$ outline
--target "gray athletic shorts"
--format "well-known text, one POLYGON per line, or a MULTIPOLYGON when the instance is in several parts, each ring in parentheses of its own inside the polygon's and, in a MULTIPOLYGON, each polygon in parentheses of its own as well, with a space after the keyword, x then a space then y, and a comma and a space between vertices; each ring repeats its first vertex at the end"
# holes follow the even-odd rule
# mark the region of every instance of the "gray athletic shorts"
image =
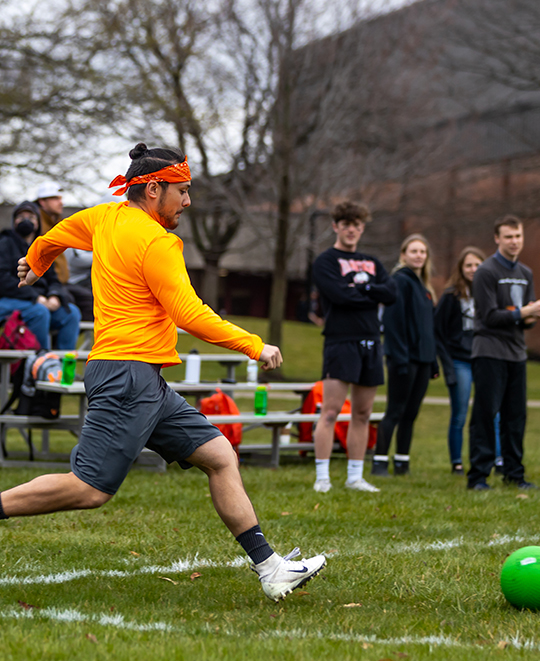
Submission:
POLYGON ((220 431, 182 397, 169 388, 160 374, 160 366, 136 361, 92 360, 87 365, 84 379, 88 402, 88 411, 78 443, 71 453, 71 469, 79 479, 101 491, 112 495, 116 493, 131 467, 145 446, 159 454, 168 463, 176 461, 185 469, 193 467, 185 459, 203 444, 221 435, 220 431))

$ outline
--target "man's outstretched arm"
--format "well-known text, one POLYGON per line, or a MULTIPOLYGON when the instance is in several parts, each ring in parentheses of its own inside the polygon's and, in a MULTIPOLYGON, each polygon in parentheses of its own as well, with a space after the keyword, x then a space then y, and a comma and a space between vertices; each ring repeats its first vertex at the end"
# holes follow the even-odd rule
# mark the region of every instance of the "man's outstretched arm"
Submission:
POLYGON ((151 291, 177 326, 204 341, 246 354, 251 358, 263 362, 263 369, 268 370, 278 368, 282 362, 280 348, 264 344, 260 337, 245 330, 223 319, 199 298, 193 288, 186 269, 180 242, 170 235, 164 235, 152 243, 147 249, 143 264, 144 277, 151 291))

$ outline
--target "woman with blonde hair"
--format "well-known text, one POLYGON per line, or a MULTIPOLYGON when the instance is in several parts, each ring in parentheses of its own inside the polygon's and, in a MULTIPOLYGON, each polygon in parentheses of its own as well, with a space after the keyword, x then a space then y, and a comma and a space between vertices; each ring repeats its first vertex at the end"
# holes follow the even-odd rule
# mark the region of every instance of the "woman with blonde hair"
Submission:
POLYGON ((473 246, 469 246, 461 251, 455 268, 435 311, 435 327, 438 354, 441 360, 446 384, 449 391, 451 403, 451 414, 448 433, 448 445, 453 474, 464 475, 462 459, 463 429, 467 415, 472 384, 472 365, 471 358, 475 308, 471 290, 474 275, 478 267, 485 259, 484 252, 473 246))
POLYGON ((372 466, 372 475, 388 476, 389 458, 388 454, 394 430, 397 426, 396 453, 394 457, 394 476, 409 473, 409 455, 414 424, 430 380, 438 375, 434 326, 434 294, 431 282, 431 264, 429 244, 422 234, 412 234, 405 239, 401 245, 399 261, 392 273, 397 286, 398 294, 396 304, 385 309, 383 317, 384 331, 384 349, 388 370, 387 408, 383 419, 379 425, 376 449, 372 466))

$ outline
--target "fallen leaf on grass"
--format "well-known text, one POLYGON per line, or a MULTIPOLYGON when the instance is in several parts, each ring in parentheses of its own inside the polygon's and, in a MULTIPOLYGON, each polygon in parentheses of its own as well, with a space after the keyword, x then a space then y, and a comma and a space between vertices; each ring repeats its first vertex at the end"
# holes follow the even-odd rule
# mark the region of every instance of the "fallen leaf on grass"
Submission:
POLYGON ((193 572, 190 576, 190 580, 193 581, 198 578, 202 576, 202 574, 198 572, 193 572))
POLYGON ((20 606, 27 610, 30 610, 35 608, 39 608, 39 607, 27 603, 23 601, 19 600, 18 603, 20 606))
POLYGON ((500 641, 497 646, 500 649, 505 649, 511 644, 507 641, 500 641))
POLYGON ((397 652, 395 653, 398 658, 407 658, 410 656, 406 653, 401 652, 397 652))
POLYGON ((86 638, 91 641, 91 642, 96 643, 98 642, 97 638, 94 634, 88 633, 87 635, 86 633, 86 638))
POLYGON ((272 618, 276 618, 278 616, 275 614, 270 614, 271 619, 272 618))
POLYGON ((283 516, 287 516, 290 515, 290 512, 284 511, 285 512, 281 512, 282 517, 283 516))
POLYGON ((139 557, 140 555, 140 554, 134 551, 130 551, 130 554, 136 557, 139 557))
POLYGON ((318 509, 320 505, 318 502, 314 507, 314 510, 318 510, 318 509))
POLYGON ((450 511, 452 508, 451 504, 450 506, 449 504, 445 509, 446 511, 450 511))
POLYGON ((159 579, 164 580, 170 582, 174 585, 178 585, 178 582, 175 581, 167 577, 159 576, 158 577, 159 579))
POLYGON ((494 537, 494 539, 500 536, 500 534, 496 533, 495 532, 492 536, 493 539, 494 537))
POLYGON ((362 607, 362 604, 360 603, 350 603, 348 604, 344 604, 343 607, 346 608, 358 607, 362 607))
POLYGON ((373 647, 373 645, 366 642, 363 642, 362 644, 362 648, 365 650, 373 647))
POLYGON ((310 594, 309 592, 305 591, 297 591, 296 594, 298 596, 305 596, 310 594))
POLYGON ((528 495, 524 494, 518 494, 516 497, 516 498, 521 499, 528 499, 529 497, 528 495))

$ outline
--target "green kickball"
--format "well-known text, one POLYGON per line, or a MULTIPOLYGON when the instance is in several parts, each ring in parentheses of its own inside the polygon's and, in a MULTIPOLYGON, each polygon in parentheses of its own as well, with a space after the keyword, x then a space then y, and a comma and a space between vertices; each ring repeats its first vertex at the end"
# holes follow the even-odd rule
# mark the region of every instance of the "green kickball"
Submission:
POLYGON ((500 581, 503 594, 512 605, 520 609, 525 608, 533 610, 540 609, 540 546, 528 546, 520 549, 511 554, 505 561, 502 567, 500 581))

